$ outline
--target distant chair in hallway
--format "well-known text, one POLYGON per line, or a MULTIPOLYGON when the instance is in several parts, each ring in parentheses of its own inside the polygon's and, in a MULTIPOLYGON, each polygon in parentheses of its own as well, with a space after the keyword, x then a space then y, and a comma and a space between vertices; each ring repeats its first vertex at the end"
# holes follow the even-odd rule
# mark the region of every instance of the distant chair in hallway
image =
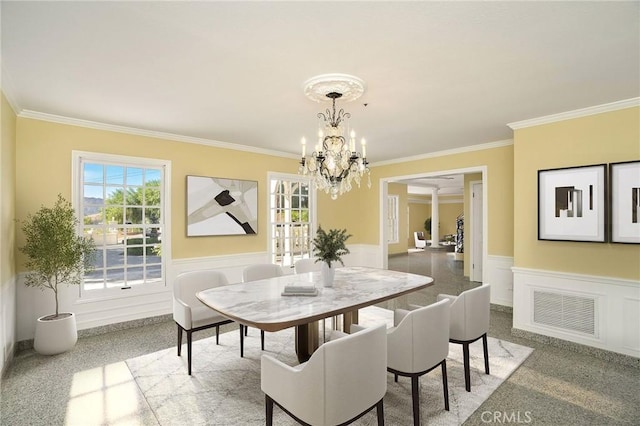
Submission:
POLYGON ((490 374, 489 367, 487 336, 490 322, 490 285, 483 285, 463 292, 458 296, 442 294, 437 295, 437 300, 449 299, 451 301, 450 310, 450 335, 449 340, 453 343, 462 344, 463 350, 465 381, 465 388, 469 393, 471 389, 469 354, 469 345, 482 337, 483 343, 485 370, 485 374, 490 374))
MULTIPOLYGON (((247 282, 283 276, 283 271, 281 266, 273 264, 254 264, 246 267, 243 271, 243 282, 247 282)), ((244 338, 247 334, 248 326, 240 324, 240 347, 241 357, 243 357, 244 345, 244 338)), ((264 346, 265 333, 262 329, 261 332, 261 349, 264 350, 265 344, 264 346)))
POLYGON ((424 237, 424 233, 422 232, 414 232, 414 236, 415 248, 418 249, 422 248, 423 250, 426 246, 426 242, 427 242, 424 237))
POLYGON ((216 344, 219 344, 219 326, 233 322, 205 305, 197 299, 196 293, 203 290, 228 284, 226 277, 222 272, 211 270, 202 270, 182 273, 178 275, 174 282, 173 291, 173 318, 177 325, 178 334, 177 355, 181 356, 182 338, 182 332, 185 331, 187 335, 188 367, 188 374, 191 375, 192 367, 192 332, 214 327, 216 328, 216 344))

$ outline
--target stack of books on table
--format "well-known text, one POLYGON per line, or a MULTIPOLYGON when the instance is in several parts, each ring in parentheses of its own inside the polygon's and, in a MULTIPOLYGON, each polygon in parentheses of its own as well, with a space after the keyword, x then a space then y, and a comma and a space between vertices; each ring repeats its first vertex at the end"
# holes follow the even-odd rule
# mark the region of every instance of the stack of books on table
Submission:
POLYGON ((318 291, 313 284, 303 285, 302 283, 297 285, 286 285, 281 295, 284 296, 318 296, 318 291))

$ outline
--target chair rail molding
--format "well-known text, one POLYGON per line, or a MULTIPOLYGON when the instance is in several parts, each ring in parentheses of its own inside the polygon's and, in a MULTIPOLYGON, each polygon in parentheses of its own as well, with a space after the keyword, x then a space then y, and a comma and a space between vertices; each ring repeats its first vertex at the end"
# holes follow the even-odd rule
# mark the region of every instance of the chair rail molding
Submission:
POLYGON ((514 282, 513 293, 513 328, 570 341, 576 343, 640 358, 640 281, 633 280, 513 267, 514 282))

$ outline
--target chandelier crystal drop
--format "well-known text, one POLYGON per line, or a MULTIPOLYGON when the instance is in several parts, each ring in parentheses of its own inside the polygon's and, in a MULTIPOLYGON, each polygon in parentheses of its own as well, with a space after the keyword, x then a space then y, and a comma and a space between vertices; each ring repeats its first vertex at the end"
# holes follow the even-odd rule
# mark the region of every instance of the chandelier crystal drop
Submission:
MULTIPOLYGON (((332 103, 331 109, 327 108, 325 112, 317 115, 320 122, 318 133, 318 140, 311 155, 306 156, 306 140, 302 137, 302 156, 298 173, 313 177, 316 187, 330 195, 335 200, 340 195, 351 190, 355 181, 359 188, 362 179, 366 176, 368 188, 371 188, 370 173, 366 156, 366 140, 361 138, 361 152, 356 151, 355 131, 346 132, 351 115, 342 109, 336 110, 336 100, 342 98, 344 93, 333 90, 325 93, 326 98, 330 99, 332 103), (344 134, 348 133, 349 141, 344 134)), ((314 85, 321 86, 320 91, 329 87, 349 90, 354 86, 356 91, 347 93, 347 99, 354 99, 360 96, 364 90, 364 86, 361 80, 354 77, 341 74, 331 74, 333 75, 315 77, 307 82, 305 92, 311 99, 318 100, 317 93, 313 92, 314 85), (346 80, 350 86, 344 85, 346 80)))

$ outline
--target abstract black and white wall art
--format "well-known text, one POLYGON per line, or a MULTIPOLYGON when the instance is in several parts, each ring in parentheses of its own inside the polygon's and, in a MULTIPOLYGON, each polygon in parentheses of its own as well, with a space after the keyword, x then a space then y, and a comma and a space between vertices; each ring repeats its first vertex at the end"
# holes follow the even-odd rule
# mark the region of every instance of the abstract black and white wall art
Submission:
POLYGON ((606 178, 606 164, 595 165, 556 169, 542 170, 538 171, 538 240, 554 240, 600 242, 606 242, 607 238, 606 178))
POLYGON ((630 162, 612 163, 609 165, 610 179, 611 219, 611 242, 616 243, 640 243, 640 161, 632 161, 630 162))
POLYGON ((209 236, 257 234, 258 183, 254 181, 196 176, 187 176, 187 236, 209 236))

